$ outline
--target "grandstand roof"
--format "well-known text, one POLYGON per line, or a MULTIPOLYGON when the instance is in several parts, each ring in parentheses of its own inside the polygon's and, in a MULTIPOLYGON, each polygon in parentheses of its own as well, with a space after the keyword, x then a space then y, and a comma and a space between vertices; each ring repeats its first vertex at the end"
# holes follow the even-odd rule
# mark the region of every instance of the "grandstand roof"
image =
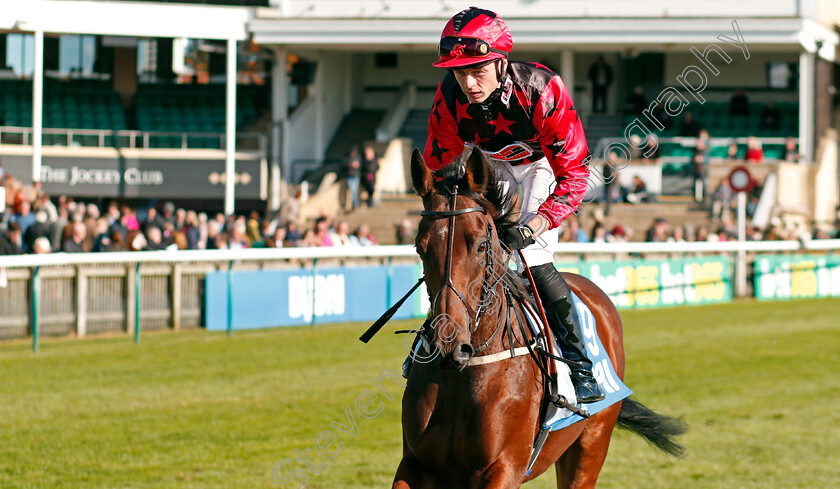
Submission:
POLYGON ((46 32, 54 33, 149 37, 183 37, 201 39, 247 39, 246 26, 254 11, 251 7, 218 6, 144 2, 109 2, 86 0, 81 1, 53 0, 0 0, 0 30, 15 30, 29 32, 40 30, 46 32))
MULTIPOLYGON (((505 1, 485 0, 481 7, 494 9, 502 15, 515 35, 515 46, 536 49, 553 49, 566 45, 579 51, 629 47, 703 45, 714 42, 720 34, 734 36, 730 25, 735 19, 749 46, 775 50, 814 51, 816 41, 823 41, 824 47, 820 53, 825 59, 834 60, 834 48, 840 40, 834 30, 817 20, 816 3, 807 1, 771 0, 760 2, 741 0, 709 0, 704 2, 648 0, 629 2, 618 0, 591 0, 583 3, 553 0, 505 1)), ((272 2, 277 8, 258 8, 249 28, 257 43, 353 49, 381 49, 386 46, 395 51, 427 50, 433 46, 440 33, 443 21, 451 16, 455 8, 436 1, 357 0, 352 2, 332 0, 277 0, 272 2)))

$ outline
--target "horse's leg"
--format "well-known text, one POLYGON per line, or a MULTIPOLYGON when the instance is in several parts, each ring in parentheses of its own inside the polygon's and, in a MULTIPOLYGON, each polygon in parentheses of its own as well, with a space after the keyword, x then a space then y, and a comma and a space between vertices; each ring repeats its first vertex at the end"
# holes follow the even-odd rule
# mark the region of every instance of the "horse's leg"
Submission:
POLYGON ((430 489, 434 487, 432 479, 422 468, 419 462, 413 457, 404 455, 397 469, 392 487, 392 489, 430 489))
POLYGON ((517 476, 517 472, 513 465, 500 461, 493 464, 478 478, 472 481, 470 485, 471 489, 514 489, 521 487, 521 478, 517 476))
POLYGON ((582 433, 555 464, 557 484, 558 489, 593 489, 607 455, 611 435, 619 414, 621 403, 617 403, 595 414, 588 422, 586 427, 582 433))

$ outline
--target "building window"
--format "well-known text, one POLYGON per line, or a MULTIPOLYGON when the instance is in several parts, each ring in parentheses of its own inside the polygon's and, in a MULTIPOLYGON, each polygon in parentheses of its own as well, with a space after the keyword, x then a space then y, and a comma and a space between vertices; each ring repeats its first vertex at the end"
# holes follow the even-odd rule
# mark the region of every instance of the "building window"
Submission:
POLYGON ((798 80, 797 76, 798 66, 796 63, 792 63, 780 61, 772 61, 767 63, 767 86, 772 89, 789 90, 795 90, 798 85, 798 80))
POLYGON ((88 75, 93 73, 94 64, 96 53, 96 43, 95 36, 91 35, 64 35, 59 40, 59 72, 63 75, 78 73, 88 75))
POLYGON ((157 63, 157 39, 142 39, 138 41, 137 50, 137 72, 143 79, 143 75, 147 75, 153 79, 156 71, 157 63))
POLYGON ((6 46, 6 65, 11 68, 18 77, 32 75, 34 68, 34 36, 31 34, 8 34, 6 46))

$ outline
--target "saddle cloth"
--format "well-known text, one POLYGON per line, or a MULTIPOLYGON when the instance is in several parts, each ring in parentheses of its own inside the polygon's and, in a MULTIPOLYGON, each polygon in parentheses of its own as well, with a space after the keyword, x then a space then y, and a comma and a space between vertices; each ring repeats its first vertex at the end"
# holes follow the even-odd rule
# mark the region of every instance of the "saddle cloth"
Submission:
MULTIPOLYGON (((577 308, 582 321, 582 328, 586 346, 586 355, 593 363, 593 374, 596 380, 605 393, 605 399, 594 403, 578 405, 590 414, 594 414, 631 395, 632 391, 623 383, 616 373, 610 360, 597 334, 596 322, 594 316, 587 306, 572 292, 571 299, 573 306, 577 308)), ((575 414, 565 408, 561 409, 549 403, 541 428, 556 431, 571 425, 583 419, 580 415, 575 414)), ((576 402, 574 390, 569 377, 570 371, 568 366, 561 361, 551 359, 555 364, 558 375, 557 384, 549 387, 553 394, 563 395, 567 400, 576 402)), ((537 320, 527 309, 526 317, 535 335, 539 331, 537 320)), ((559 352, 556 340, 551 336, 555 346, 554 351, 559 352)))

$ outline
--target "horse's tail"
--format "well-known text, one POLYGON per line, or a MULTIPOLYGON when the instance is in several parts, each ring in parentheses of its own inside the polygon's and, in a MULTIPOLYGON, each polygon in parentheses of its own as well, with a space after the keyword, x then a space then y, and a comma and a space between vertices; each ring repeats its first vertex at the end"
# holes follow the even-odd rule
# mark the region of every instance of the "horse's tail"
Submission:
POLYGON ((685 433, 688 428, 681 418, 673 418, 655 412, 635 400, 629 398, 623 400, 617 423, 619 427, 633 432, 643 437, 651 444, 670 455, 679 456, 683 454, 684 448, 676 442, 675 438, 685 433))

